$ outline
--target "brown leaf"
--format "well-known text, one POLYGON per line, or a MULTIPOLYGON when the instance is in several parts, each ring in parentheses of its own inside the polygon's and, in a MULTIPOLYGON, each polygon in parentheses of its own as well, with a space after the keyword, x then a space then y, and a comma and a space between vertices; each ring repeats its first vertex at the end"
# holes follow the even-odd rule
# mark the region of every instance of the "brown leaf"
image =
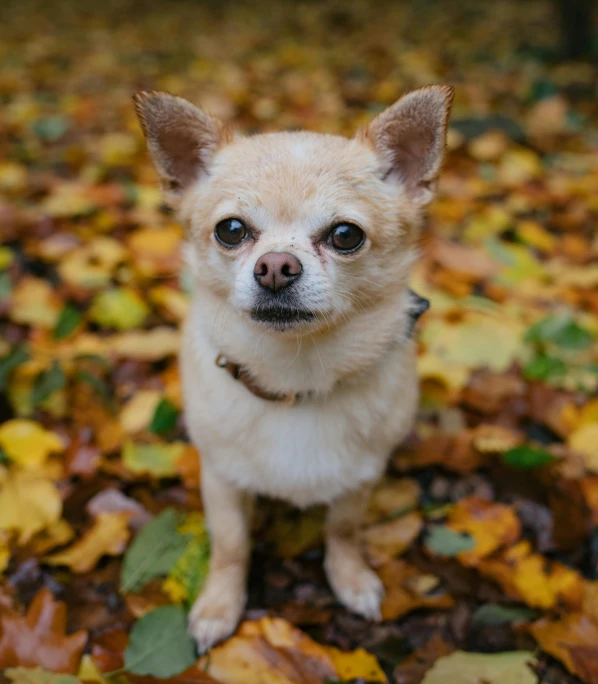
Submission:
POLYGON ((42 588, 33 600, 25 618, 9 611, 0 617, 0 669, 19 666, 28 667, 38 666, 51 671, 73 674, 77 672, 80 659, 87 641, 87 632, 82 631, 66 636, 66 605, 53 599, 52 592, 42 588))

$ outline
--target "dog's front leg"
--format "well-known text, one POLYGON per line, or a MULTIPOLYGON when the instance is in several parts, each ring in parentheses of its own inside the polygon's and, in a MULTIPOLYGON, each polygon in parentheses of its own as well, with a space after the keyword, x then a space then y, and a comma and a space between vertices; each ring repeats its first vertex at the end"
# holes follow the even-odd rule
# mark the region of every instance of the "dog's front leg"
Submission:
POLYGON ((360 536, 361 527, 371 492, 371 487, 365 487, 358 491, 349 493, 333 501, 330 506, 326 527, 326 547, 325 568, 329 582, 337 597, 347 608, 369 619, 380 620, 380 604, 384 594, 383 586, 377 575, 368 565, 363 555, 360 536))
POLYGON ((235 629, 243 611, 246 599, 246 580, 250 551, 250 529, 253 498, 225 481, 206 464, 202 468, 202 496, 207 524, 211 541, 210 568, 204 589, 193 606, 189 618, 189 632, 196 641, 200 652, 206 651, 217 642, 230 635, 235 629))

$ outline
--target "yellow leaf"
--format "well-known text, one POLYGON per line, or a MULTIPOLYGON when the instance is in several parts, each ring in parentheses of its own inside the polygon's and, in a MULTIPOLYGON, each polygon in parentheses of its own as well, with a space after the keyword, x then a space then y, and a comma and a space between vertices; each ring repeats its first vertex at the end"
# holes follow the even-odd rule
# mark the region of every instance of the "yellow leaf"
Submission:
POLYGON ((572 433, 568 439, 569 446, 583 457, 586 467, 592 472, 598 473, 598 422, 584 424, 572 433))
POLYGON ((88 244, 73 251, 64 257, 58 267, 59 274, 64 281, 77 287, 88 288, 100 287, 108 284, 117 265, 126 259, 127 251, 117 240, 101 235, 88 244))
POLYGON ((58 491, 52 482, 31 472, 19 470, 7 473, 0 483, 0 530, 16 531, 19 535, 18 541, 21 545, 25 544, 38 532, 53 525, 59 520, 62 509, 62 501, 58 491))
POLYGON ((183 235, 180 226, 172 224, 168 226, 153 228, 145 228, 135 231, 130 237, 128 243, 133 257, 135 269, 145 276, 154 276, 160 274, 170 275, 179 271, 181 264, 179 253, 183 235))
POLYGON ((504 504, 491 502, 475 497, 460 500, 451 511, 448 521, 448 526, 457 532, 471 535, 475 541, 475 547, 470 551, 458 553, 458 559, 466 565, 476 565, 479 560, 493 553, 501 547, 509 546, 518 540, 521 534, 521 524, 516 514, 512 508, 504 504))
POLYGON ((130 512, 120 512, 114 513, 108 512, 98 514, 91 529, 87 531, 81 539, 70 547, 64 550, 45 558, 43 562, 53 565, 67 565, 74 573, 86 573, 94 568, 102 556, 107 555, 117 556, 123 553, 125 549, 130 536, 128 525, 130 512))
POLYGON ((539 156, 532 150, 522 147, 517 147, 507 151, 503 157, 498 172, 498 181, 502 184, 509 186, 519 185, 525 183, 542 174, 542 165, 539 156))
POLYGON ((141 390, 135 394, 129 402, 122 408, 119 418, 120 425, 126 434, 134 434, 147 428, 151 422, 157 406, 163 394, 158 390, 141 390))
POLYGON ((10 560, 11 554, 9 544, 9 536, 6 531, 0 530, 0 576, 8 566, 10 560))
POLYGON ((122 456, 123 463, 131 472, 149 474, 158 477, 171 477, 177 475, 177 463, 185 449, 185 444, 181 442, 176 442, 169 444, 138 444, 128 439, 123 447, 122 456))
POLYGON ((422 328, 421 337, 426 346, 427 353, 436 357, 442 364, 473 369, 485 367, 500 373, 506 371, 522 352, 521 338, 522 328, 520 324, 506 317, 483 312, 470 310, 465 313, 460 321, 451 322, 443 319, 431 320, 422 328))
POLYGON ((108 349, 117 356, 143 361, 156 361, 178 353, 180 342, 180 333, 176 329, 165 327, 158 327, 147 331, 134 331, 111 336, 108 342, 108 349))
POLYGON ((75 535, 74 531, 70 524, 65 519, 60 519, 57 523, 46 529, 38 533, 31 541, 31 549, 38 555, 43 555, 55 548, 66 544, 72 540, 75 535))
POLYGON ((15 419, 5 422, 0 428, 0 445, 11 460, 23 467, 29 469, 35 469, 42 465, 50 454, 62 451, 64 446, 59 436, 52 432, 44 429, 41 425, 33 421, 21 419, 15 419))
POLYGON ((577 572, 557 562, 549 564, 544 556, 534 553, 528 541, 521 541, 500 554, 481 560, 476 567, 482 574, 495 580, 508 594, 525 602, 531 607, 547 609, 562 605, 572 608, 578 608, 583 601, 584 589, 582 578, 577 572))
POLYGON ((61 312, 61 303, 54 290, 47 281, 30 276, 25 276, 19 282, 12 293, 12 304, 9 315, 13 322, 45 328, 50 328, 54 326, 61 312))
POLYGON ((388 681, 378 662, 377 658, 362 648, 356 650, 351 652, 345 652, 333 647, 325 647, 332 660, 337 672, 338 677, 343 681, 357 679, 362 679, 368 682, 376 682, 384 684, 388 681))

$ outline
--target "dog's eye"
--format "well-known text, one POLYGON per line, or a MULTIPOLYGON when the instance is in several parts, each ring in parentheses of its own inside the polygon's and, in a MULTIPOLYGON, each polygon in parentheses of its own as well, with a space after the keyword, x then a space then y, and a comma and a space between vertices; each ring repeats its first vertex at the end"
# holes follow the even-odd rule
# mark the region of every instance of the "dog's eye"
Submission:
POLYGON ((329 239, 330 243, 336 251, 343 253, 347 253, 355 251, 361 247, 365 240, 365 233, 357 226, 350 223, 341 223, 332 228, 329 234, 329 239))
POLYGON ((227 247, 233 247, 238 245, 244 240, 248 233, 245 224, 237 218, 230 218, 220 221, 216 226, 215 231, 215 235, 220 243, 227 247))

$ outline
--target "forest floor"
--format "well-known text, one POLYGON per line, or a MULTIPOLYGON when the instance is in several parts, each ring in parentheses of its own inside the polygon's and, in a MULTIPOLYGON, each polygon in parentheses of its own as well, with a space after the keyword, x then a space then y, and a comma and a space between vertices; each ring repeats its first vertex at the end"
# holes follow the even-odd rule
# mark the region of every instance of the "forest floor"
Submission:
POLYGON ((561 61, 550 2, 395 2, 257 3, 104 2, 93 10, 77 2, 21 0, 0 7, 0 590, 0 671, 18 684, 72 684, 84 681, 149 684, 156 675, 177 684, 209 682, 274 684, 367 681, 399 684, 481 682, 598 683, 598 76, 594 65, 561 61), (189 290, 178 253, 184 231, 164 207, 129 96, 138 89, 161 89, 184 96, 245 132, 300 128, 349 135, 408 89, 439 81, 454 84, 456 95, 439 197, 431 207, 412 287, 432 304, 417 326, 422 402, 414 432, 391 458, 387 478, 373 497, 364 534, 368 556, 387 586, 383 623, 373 624, 346 612, 333 598, 322 571, 321 510, 299 513, 281 504, 262 502, 258 511, 246 617, 238 633, 198 662, 184 630, 184 613, 202 585, 209 553, 198 490, 199 461, 185 434, 176 353, 189 290))

